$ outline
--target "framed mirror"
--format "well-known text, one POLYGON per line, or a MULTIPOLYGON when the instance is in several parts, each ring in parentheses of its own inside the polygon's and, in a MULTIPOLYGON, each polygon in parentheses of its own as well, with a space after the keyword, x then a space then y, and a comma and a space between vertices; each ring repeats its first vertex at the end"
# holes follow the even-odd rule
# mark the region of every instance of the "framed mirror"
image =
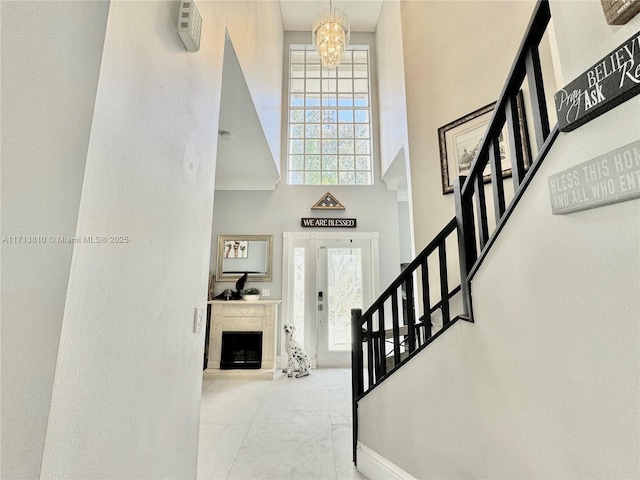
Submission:
POLYGON ((219 235, 218 240, 216 281, 235 281, 246 272, 248 273, 248 281, 271 281, 272 275, 272 251, 273 235, 219 235))

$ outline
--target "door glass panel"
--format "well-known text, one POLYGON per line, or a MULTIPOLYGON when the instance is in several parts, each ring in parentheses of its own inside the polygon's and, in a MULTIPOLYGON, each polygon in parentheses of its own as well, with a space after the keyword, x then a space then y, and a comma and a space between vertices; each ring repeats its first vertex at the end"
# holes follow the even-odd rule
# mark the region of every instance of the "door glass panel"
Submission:
POLYGON ((327 248, 327 278, 328 336, 328 351, 347 351, 351 349, 351 308, 362 308, 362 281, 361 250, 357 248, 327 248))
POLYGON ((305 247, 296 247, 294 250, 294 265, 293 294, 294 298, 293 303, 293 314, 294 324, 296 328, 296 332, 295 336, 298 342, 304 347, 304 330, 305 308, 305 247))

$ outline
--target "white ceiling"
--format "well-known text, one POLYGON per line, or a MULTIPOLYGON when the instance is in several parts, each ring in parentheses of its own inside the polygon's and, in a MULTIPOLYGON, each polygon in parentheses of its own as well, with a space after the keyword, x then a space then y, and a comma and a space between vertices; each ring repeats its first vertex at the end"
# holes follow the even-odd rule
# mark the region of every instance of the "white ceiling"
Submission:
MULTIPOLYGON (((316 13, 323 9, 329 7, 329 0, 280 0, 283 23, 285 31, 310 31, 312 23, 316 13)), ((376 27, 383 0, 334 0, 332 3, 334 7, 344 10, 348 17, 352 32, 374 32, 376 27)))
MULTIPOLYGON (((216 172, 216 189, 244 189, 248 190, 273 189, 280 179, 275 163, 281 159, 273 159, 236 55, 231 43, 228 38, 225 47, 219 130, 231 133, 218 139, 218 146, 216 172)), ((280 0, 283 22, 285 31, 310 31, 315 14, 319 11, 329 6, 329 0, 280 0)), ((383 0, 334 0, 333 5, 344 10, 349 18, 352 32, 374 32, 383 0)))

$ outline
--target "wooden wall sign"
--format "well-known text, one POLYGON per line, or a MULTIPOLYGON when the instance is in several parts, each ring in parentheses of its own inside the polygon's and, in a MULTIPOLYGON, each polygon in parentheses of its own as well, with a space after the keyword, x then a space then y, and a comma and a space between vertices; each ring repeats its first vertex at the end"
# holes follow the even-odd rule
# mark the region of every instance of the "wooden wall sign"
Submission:
POLYGON ((624 25, 637 14, 640 13, 640 0, 601 0, 603 11, 608 24, 613 25, 624 25))
POLYGON ((301 227, 313 227, 326 228, 333 227, 352 228, 356 228, 357 224, 357 220, 354 218, 301 218, 301 227))
POLYGON ((588 70, 555 94, 555 100, 559 129, 565 132, 573 130, 615 107, 625 101, 640 93, 640 32, 636 34, 594 65, 588 70))
POLYGON ((632 143, 548 177, 549 193, 553 215, 565 214, 633 199, 640 198, 640 140, 632 143))

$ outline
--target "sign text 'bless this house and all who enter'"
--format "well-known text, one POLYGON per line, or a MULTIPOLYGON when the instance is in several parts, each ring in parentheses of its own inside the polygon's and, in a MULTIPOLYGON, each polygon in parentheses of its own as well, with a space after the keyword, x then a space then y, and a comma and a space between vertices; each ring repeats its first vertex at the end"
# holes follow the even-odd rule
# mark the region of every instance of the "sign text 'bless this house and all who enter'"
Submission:
POLYGON ((640 198, 640 142, 639 140, 548 177, 550 199, 553 214, 557 215, 570 213, 633 199, 640 198))

